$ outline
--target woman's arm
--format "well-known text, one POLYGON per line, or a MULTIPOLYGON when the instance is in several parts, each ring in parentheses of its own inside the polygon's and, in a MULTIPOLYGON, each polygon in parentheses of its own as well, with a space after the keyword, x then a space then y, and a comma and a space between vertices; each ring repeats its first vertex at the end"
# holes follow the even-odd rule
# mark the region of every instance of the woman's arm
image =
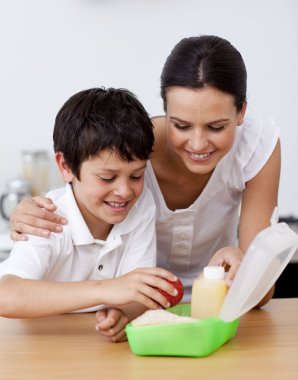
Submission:
MULTIPOLYGON (((278 198, 278 191, 280 171, 280 144, 279 140, 274 151, 265 165, 257 175, 247 183, 243 196, 240 216, 239 231, 239 247, 225 247, 217 251, 212 257, 207 265, 221 265, 225 267, 228 272, 226 278, 227 285, 230 286, 242 262, 243 255, 256 235, 262 230, 270 225, 270 220, 273 211, 277 204, 278 198)), ((259 307, 265 304, 272 298, 274 291, 274 285, 257 306, 259 307)))
POLYGON ((54 213, 56 208, 51 199, 37 196, 33 198, 26 198, 19 203, 14 210, 11 216, 11 239, 17 241, 29 239, 26 234, 36 235, 42 237, 49 237, 50 232, 62 232, 62 225, 67 223, 66 219, 54 213))
MULTIPOLYGON (((272 213, 278 202, 278 192, 280 173, 281 158, 280 149, 280 142, 278 141, 274 150, 268 161, 258 174, 254 178, 247 182, 245 190, 243 194, 239 227, 239 246, 242 251, 245 252, 256 235, 262 230, 270 225, 270 220, 272 213)), ((258 305, 261 306, 265 304, 272 298, 274 291, 274 286, 258 305)))
POLYGON ((13 275, 4 275, 0 280, 0 315, 5 317, 16 318, 39 317, 66 313, 103 304, 114 306, 119 306, 135 302, 143 305, 148 308, 155 309, 161 306, 165 308, 170 306, 166 298, 160 293, 158 289, 162 289, 170 294, 175 295, 176 289, 164 279, 175 281, 176 277, 166 270, 159 268, 139 268, 124 275, 110 280, 73 282, 61 282, 41 280, 34 280, 21 278, 13 275))
POLYGON ((280 142, 278 141, 274 150, 268 161, 258 174, 252 179, 246 183, 246 187, 243 194, 240 217, 239 232, 239 246, 244 252, 246 250, 258 232, 270 225, 270 220, 272 213, 278 202, 278 192, 280 173, 280 165, 281 161, 280 152, 280 142))

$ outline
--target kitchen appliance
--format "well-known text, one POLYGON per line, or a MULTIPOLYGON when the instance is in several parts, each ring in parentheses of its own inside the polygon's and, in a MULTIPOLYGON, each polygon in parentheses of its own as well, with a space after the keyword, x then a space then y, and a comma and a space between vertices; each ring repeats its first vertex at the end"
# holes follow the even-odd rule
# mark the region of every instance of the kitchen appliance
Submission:
POLYGON ((27 196, 31 196, 30 187, 30 183, 26 179, 22 178, 13 178, 7 182, 6 187, 7 191, 1 195, 0 200, 0 211, 1 215, 5 220, 9 220, 12 212, 15 207, 23 198, 27 196))

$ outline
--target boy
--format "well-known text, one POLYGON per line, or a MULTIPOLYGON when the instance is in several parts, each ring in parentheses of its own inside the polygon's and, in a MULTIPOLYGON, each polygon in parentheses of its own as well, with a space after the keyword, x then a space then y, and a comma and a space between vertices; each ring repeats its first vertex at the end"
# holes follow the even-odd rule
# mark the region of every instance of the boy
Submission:
POLYGON ((58 207, 58 211, 69 220, 62 234, 53 234, 47 239, 30 236, 29 240, 16 243, 8 259, 0 264, 0 315, 6 317, 37 317, 70 312, 78 310, 85 311, 98 310, 101 304, 109 305, 100 329, 103 334, 111 337, 114 342, 125 339, 124 327, 128 320, 141 313, 145 308, 169 307, 168 302, 156 288, 160 288, 173 295, 177 292, 165 279, 175 282, 176 276, 160 268, 154 268, 156 257, 155 224, 155 206, 151 193, 144 186, 144 173, 154 140, 151 121, 139 101, 128 90, 95 88, 74 94, 63 106, 56 117, 53 137, 56 162, 66 184, 65 188, 48 193, 58 207), (116 309, 112 306, 123 306, 116 309), (136 267, 151 267, 141 269, 136 267))

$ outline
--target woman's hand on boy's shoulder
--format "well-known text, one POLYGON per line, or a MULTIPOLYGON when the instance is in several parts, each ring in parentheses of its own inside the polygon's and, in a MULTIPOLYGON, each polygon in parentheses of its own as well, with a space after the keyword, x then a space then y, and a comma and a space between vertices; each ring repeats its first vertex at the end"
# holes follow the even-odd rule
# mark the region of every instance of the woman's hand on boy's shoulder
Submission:
POLYGON ((126 325, 129 321, 129 320, 125 313, 121 309, 110 307, 97 311, 96 316, 96 320, 97 322, 95 328, 100 334, 108 338, 113 342, 121 342, 127 340, 125 330, 126 325))
POLYGON ((29 234, 44 237, 49 237, 50 232, 62 232, 62 224, 66 224, 68 222, 64 218, 54 213, 56 207, 50 198, 36 196, 36 197, 23 199, 16 207, 12 213, 10 223, 11 229, 10 236, 12 240, 19 241, 28 239, 27 234, 29 234))
POLYGON ((209 265, 219 266, 223 266, 227 273, 226 278, 226 282, 229 288, 230 287, 238 270, 243 259, 244 255, 242 251, 239 247, 224 247, 216 252, 212 257, 208 264, 209 265))

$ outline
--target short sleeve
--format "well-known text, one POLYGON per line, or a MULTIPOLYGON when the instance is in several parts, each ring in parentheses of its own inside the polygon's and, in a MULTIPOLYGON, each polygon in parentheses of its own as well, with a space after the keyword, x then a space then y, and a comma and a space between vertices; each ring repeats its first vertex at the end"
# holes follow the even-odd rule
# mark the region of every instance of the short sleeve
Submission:
MULTIPOLYGON (((16 242, 8 258, 0 264, 0 277, 7 274, 13 275, 24 278, 38 280, 43 278, 48 271, 53 250, 53 242, 51 242, 51 238, 47 239, 41 237, 29 236, 29 241, 24 241, 16 242)), ((55 239, 54 234, 50 234, 53 235, 52 239, 55 239)))
POLYGON ((273 118, 264 119, 256 115, 248 115, 245 119, 240 135, 239 141, 236 154, 237 159, 242 171, 243 179, 244 183, 250 180, 257 175, 257 174, 263 167, 271 156, 279 138, 279 128, 275 123, 273 118))

